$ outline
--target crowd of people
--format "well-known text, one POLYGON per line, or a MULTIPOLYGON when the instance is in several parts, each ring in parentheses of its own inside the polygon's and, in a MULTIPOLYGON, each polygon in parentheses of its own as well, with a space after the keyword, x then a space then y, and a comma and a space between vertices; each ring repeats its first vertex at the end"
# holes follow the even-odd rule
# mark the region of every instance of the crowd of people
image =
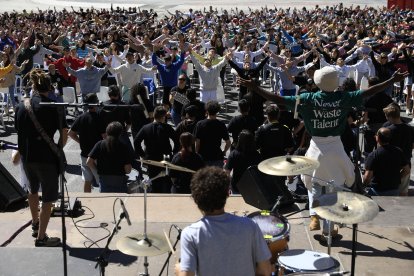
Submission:
MULTIPOLYGON (((172 163, 196 171, 206 166, 219 167, 232 176, 231 191, 238 194, 237 184, 246 169, 266 159, 305 150, 307 156, 319 160, 322 166, 312 176, 324 179, 334 179, 337 186, 353 186, 355 177, 353 161, 358 158, 357 131, 364 124, 366 167, 363 181, 372 195, 408 195, 411 153, 414 140, 414 132, 399 117, 400 107, 404 107, 408 116, 412 115, 412 85, 414 50, 414 11, 397 9, 339 6, 296 9, 225 10, 177 11, 161 16, 152 11, 130 8, 28 11, 1 14, 0 49, 3 60, 0 71, 0 87, 8 88, 11 104, 15 109, 19 148, 25 173, 28 177, 30 206, 36 206, 39 182, 50 203, 57 197, 53 188, 55 175, 47 174, 52 166, 54 151, 40 133, 30 114, 34 114, 50 138, 60 125, 62 141, 68 136, 80 144, 81 166, 85 192, 90 192, 95 182, 102 192, 128 192, 127 175, 133 168, 143 175, 139 158, 161 162, 168 155, 172 163), (69 127, 61 113, 52 118, 49 110, 37 103, 54 100, 61 101, 65 87, 74 87, 85 105, 84 111, 69 127), (220 89, 229 85, 238 87, 239 115, 226 122, 219 118, 221 96, 220 89), (21 93, 20 86, 32 99, 33 113, 18 101, 16 91, 21 93), (102 108, 97 106, 102 88, 107 87, 107 100, 102 108), (395 166, 384 168, 382 160, 392 160, 395 166), (392 174, 384 174, 384 170, 393 170, 392 174), (43 155, 31 153, 43 150, 43 155)), ((172 170, 170 175, 158 178, 153 182, 152 193, 190 193, 191 174, 172 170)), ((46 206, 39 216, 33 211, 33 227, 37 246, 52 244, 56 241, 44 235, 49 214, 46 206)), ((304 177, 303 181, 309 191, 310 202, 322 193, 319 183, 310 177, 304 177)), ((159 176, 162 168, 147 166, 146 174, 151 178, 159 176)), ((311 230, 320 229, 318 218, 312 211, 311 230)))

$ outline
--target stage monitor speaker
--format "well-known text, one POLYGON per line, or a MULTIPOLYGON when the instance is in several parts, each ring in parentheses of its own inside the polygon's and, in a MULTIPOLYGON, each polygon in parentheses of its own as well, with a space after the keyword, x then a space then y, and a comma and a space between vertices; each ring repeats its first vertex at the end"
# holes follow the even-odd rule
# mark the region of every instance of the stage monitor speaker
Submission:
POLYGON ((237 186, 245 202, 250 205, 262 210, 271 210, 277 201, 279 196, 282 196, 279 207, 281 207, 290 205, 294 203, 293 197, 285 184, 286 177, 282 176, 275 176, 262 173, 258 170, 257 166, 251 166, 246 170, 237 184, 237 186))
POLYGON ((4 211, 12 205, 16 203, 22 202, 26 200, 27 196, 25 192, 19 184, 15 179, 6 169, 1 163, 0 166, 0 211, 4 211))

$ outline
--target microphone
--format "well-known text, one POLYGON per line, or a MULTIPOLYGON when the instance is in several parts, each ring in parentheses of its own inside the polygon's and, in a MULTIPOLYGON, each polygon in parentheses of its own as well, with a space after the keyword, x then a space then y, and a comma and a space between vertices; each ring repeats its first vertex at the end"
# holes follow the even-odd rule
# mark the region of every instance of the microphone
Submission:
POLYGON ((120 199, 120 203, 123 210, 123 212, 129 226, 131 226, 131 222, 129 216, 129 215, 122 199, 120 199))
POLYGON ((182 229, 181 228, 174 224, 171 225, 180 233, 182 232, 182 229))

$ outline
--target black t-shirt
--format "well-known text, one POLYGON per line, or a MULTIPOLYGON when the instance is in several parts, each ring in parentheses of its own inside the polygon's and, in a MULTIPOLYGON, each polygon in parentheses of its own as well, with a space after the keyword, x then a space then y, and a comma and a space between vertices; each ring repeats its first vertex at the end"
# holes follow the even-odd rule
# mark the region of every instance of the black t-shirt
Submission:
POLYGON ((188 119, 186 119, 182 121, 177 125, 175 132, 176 130, 177 137, 180 137, 181 134, 185 132, 188 132, 192 134, 194 133, 194 130, 197 123, 197 121, 192 121, 188 119))
MULTIPOLYGON (((20 103, 16 108, 15 119, 15 126, 18 136, 18 143, 19 151, 22 156, 22 161, 27 162, 55 163, 57 159, 56 154, 51 149, 47 142, 44 141, 35 127, 29 115, 24 106, 24 103, 20 103)), ((61 118, 61 122, 62 128, 68 128, 64 114, 63 108, 59 108, 52 106, 41 106, 39 102, 54 102, 46 96, 34 95, 31 100, 31 104, 33 112, 38 122, 43 128, 48 136, 53 140, 54 135, 59 129, 59 118, 61 118)))
POLYGON ((237 184, 248 167, 259 164, 262 160, 260 155, 257 151, 253 151, 248 153, 239 152, 236 148, 235 150, 231 151, 228 157, 227 162, 224 168, 230 171, 233 170, 233 173, 231 181, 232 187, 235 192, 238 192, 237 184))
POLYGON ((259 95, 255 93, 250 92, 243 96, 243 99, 245 99, 249 102, 250 106, 250 108, 249 115, 253 116, 256 120, 259 127, 264 121, 264 111, 263 104, 265 103, 266 99, 259 95))
POLYGON ((192 105, 196 107, 197 109, 196 117, 196 121, 198 121, 202 120, 206 118, 206 114, 205 105, 204 103, 198 100, 195 100, 184 105, 182 109, 181 116, 184 117, 185 117, 185 109, 190 106, 192 105))
POLYGON ((371 153, 370 153, 365 162, 365 169, 373 172, 373 177, 371 181, 371 185, 378 191, 383 191, 397 189, 400 183, 400 171, 407 163, 403 153, 400 149, 392 145, 385 145, 380 147, 371 153))
POLYGON ((384 109, 388 104, 392 103, 392 99, 387 95, 383 92, 375 94, 367 99, 364 105, 368 112, 368 117, 369 119, 368 124, 371 125, 377 123, 385 123, 387 120, 383 111, 383 107, 384 109))
POLYGON ((124 166, 128 164, 132 164, 133 157, 127 146, 120 141, 118 141, 114 144, 114 148, 112 151, 108 151, 107 145, 107 140, 98 141, 89 154, 89 158, 90 157, 96 160, 97 164, 97 171, 99 175, 125 175, 124 166))
MULTIPOLYGON (((150 119, 146 118, 143 105, 139 104, 132 100, 128 103, 133 106, 130 107, 130 112, 131 128, 132 132, 136 132, 136 133, 145 125, 149 123, 150 123, 150 119)), ((150 100, 145 98, 142 99, 142 100, 148 113, 150 113, 154 111, 154 107, 150 100)))
MULTIPOLYGON (((101 133, 105 133, 106 131, 106 127, 112 122, 117 121, 121 123, 124 127, 131 124, 129 109, 128 107, 104 107, 99 111, 100 121, 100 127, 101 133)), ((105 104, 125 105, 125 102, 124 102, 120 100, 117 101, 109 100, 104 103, 105 104)))
POLYGON ((232 134, 233 144, 234 145, 236 145, 238 141, 238 137, 240 133, 243 129, 249 130, 252 134, 254 134, 258 127, 258 126, 257 122, 255 118, 249 115, 239 115, 237 116, 232 118, 229 123, 227 127, 228 131, 232 134))
MULTIPOLYGON (((192 152, 187 155, 183 157, 180 151, 173 156, 171 163, 180 166, 196 171, 205 166, 204 162, 202 158, 199 154, 192 152)), ((186 193, 190 194, 191 192, 190 185, 193 174, 191 173, 182 172, 175 170, 170 170, 170 177, 173 178, 173 183, 176 188, 177 193, 186 193)))
POLYGON ((177 114, 182 114, 182 111, 183 105, 189 103, 189 101, 186 97, 185 94, 186 96, 187 87, 185 87, 182 89, 177 86, 175 86, 170 90, 171 95, 175 95, 174 100, 172 104, 172 107, 177 114))
POLYGON ((102 140, 101 132, 99 126, 99 115, 95 112, 86 112, 78 117, 72 125, 71 130, 77 133, 79 137, 80 143, 81 152, 81 156, 88 157, 88 155, 92 149, 98 141, 102 140))
POLYGON ((279 123, 270 123, 259 127, 256 133, 256 144, 263 158, 266 159, 273 157, 285 155, 287 153, 285 149, 293 147, 294 144, 291 131, 285 126, 279 123))
POLYGON ((136 153, 141 157, 144 157, 145 159, 149 159, 158 161, 163 160, 163 155, 168 155, 172 156, 173 152, 177 152, 179 148, 179 143, 178 139, 174 130, 170 125, 163 123, 157 122, 153 122, 142 127, 134 139, 134 145, 136 153), (144 140, 145 148, 145 153, 141 145, 141 144, 144 140), (174 150, 171 146, 170 139, 174 142, 174 150))
POLYGON ((206 119, 198 122, 194 130, 194 136, 198 139, 200 139, 200 149, 199 153, 203 158, 206 161, 223 160, 224 157, 221 148, 221 144, 222 140, 226 141, 229 140, 229 135, 225 124, 217 119, 206 119))
POLYGON ((391 135, 392 133, 390 144, 400 148, 402 150, 407 162, 410 162, 412 155, 412 149, 414 141, 414 128, 404 123, 398 124, 391 124, 390 122, 386 122, 383 126, 389 128, 391 131, 391 135))

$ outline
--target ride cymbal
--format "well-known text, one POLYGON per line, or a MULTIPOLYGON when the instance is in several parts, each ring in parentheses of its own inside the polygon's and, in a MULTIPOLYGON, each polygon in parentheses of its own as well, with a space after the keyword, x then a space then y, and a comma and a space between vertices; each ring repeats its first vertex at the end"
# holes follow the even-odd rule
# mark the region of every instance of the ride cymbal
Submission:
POLYGON ((287 156, 283 156, 271 158, 265 160, 258 164, 258 168, 261 172, 272 175, 281 176, 292 176, 301 174, 305 173, 309 173, 319 167, 319 161, 302 156, 289 155, 287 156))
POLYGON ((323 195, 316 200, 315 199, 317 207, 313 207, 313 209, 320 217, 333 222, 348 224, 355 224, 369 221, 376 217, 379 211, 379 208, 375 201, 365 196, 359 194, 347 192, 337 192, 323 195))
POLYGON ((144 234, 133 234, 125 236, 119 239, 117 243, 117 248, 125 254, 133 256, 145 256, 149 257, 163 254, 169 251, 169 247, 168 243, 162 235, 154 234, 147 234, 147 239, 144 239, 144 234))
POLYGON ((172 170, 182 171, 183 172, 194 173, 196 172, 192 170, 184 167, 175 165, 167 161, 160 161, 148 160, 140 159, 139 161, 145 164, 149 165, 154 166, 171 169, 172 170))

